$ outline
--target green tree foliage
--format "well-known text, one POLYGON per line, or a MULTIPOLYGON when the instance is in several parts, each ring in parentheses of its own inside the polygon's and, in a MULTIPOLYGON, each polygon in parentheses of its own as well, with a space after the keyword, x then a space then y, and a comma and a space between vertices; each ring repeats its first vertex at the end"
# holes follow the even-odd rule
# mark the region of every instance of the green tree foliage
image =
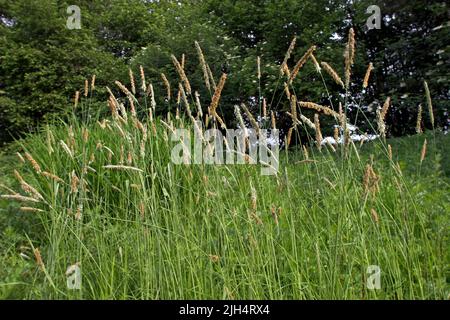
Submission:
MULTIPOLYGON (((233 121, 233 105, 245 101, 254 112, 260 113, 262 97, 267 99, 269 109, 278 111, 282 128, 291 124, 285 113, 290 107, 283 90, 285 78, 280 76, 280 65, 293 37, 297 36, 297 45, 288 62, 291 69, 311 45, 318 46, 315 55, 319 61, 327 61, 343 78, 345 41, 350 26, 356 30, 357 54, 352 74, 353 84, 349 91, 352 101, 349 110, 350 121, 356 121, 357 117, 363 131, 370 127, 375 110, 388 96, 392 97, 392 108, 387 118, 389 133, 393 135, 413 133, 418 103, 425 105, 423 79, 428 81, 434 101, 436 124, 441 127, 447 125, 449 98, 449 58, 448 5, 443 1, 419 0, 415 1, 323 0, 263 0, 249 1, 227 0, 152 1, 144 0, 80 0, 76 3, 81 9, 82 30, 68 30, 66 26, 68 1, 56 0, 0 0, 0 140, 34 128, 53 115, 61 115, 69 108, 75 91, 83 88, 84 79, 96 73, 100 94, 106 85, 114 87, 113 80, 119 80, 128 85, 127 69, 131 68, 138 79, 140 65, 144 66, 148 83, 153 83, 157 98, 157 112, 174 111, 179 79, 170 57, 171 53, 180 58, 184 53, 186 60, 186 71, 194 87, 200 93, 205 109, 214 93, 206 88, 194 43, 198 40, 217 83, 223 71, 228 75, 219 110, 225 118, 233 121), (382 17, 381 30, 367 30, 366 21, 369 16, 365 9, 374 4, 380 6, 382 17), (361 85, 368 62, 373 62, 375 67, 369 88, 363 94, 361 85), (165 89, 160 74, 164 72, 171 83, 174 101, 164 102, 165 89), (356 106, 360 102, 370 119, 364 119, 356 106), (261 80, 257 76, 257 57, 261 59, 261 80)), ((324 79, 316 72, 313 64, 308 60, 291 87, 299 99, 335 106, 345 92, 324 73, 324 79)), ((94 103, 96 110, 106 110, 105 95, 99 94, 94 103)), ((430 120, 425 116, 423 125, 430 127, 430 120)), ((312 117, 312 112, 305 111, 307 116, 312 117)), ((329 127, 325 118, 324 128, 329 127)))

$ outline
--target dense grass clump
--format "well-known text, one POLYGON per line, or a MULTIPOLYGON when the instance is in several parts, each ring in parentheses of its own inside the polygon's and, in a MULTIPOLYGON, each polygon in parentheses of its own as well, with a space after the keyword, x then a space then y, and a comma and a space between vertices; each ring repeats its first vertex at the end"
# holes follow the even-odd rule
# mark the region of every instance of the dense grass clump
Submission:
MULTIPOLYGON (((171 160, 172 147, 180 141, 172 141, 171 134, 175 128, 188 128, 202 132, 205 128, 226 125, 218 113, 220 94, 227 78, 223 75, 214 90, 208 112, 204 115, 180 63, 173 57, 180 74, 179 98, 185 109, 167 117, 154 117, 155 111, 153 86, 144 86, 145 78, 142 70, 144 100, 149 102, 149 108, 137 98, 134 80, 130 91, 120 83, 116 83, 128 100, 129 112, 111 90, 109 104, 113 115, 105 118, 91 116, 88 98, 78 104, 78 94, 73 119, 47 128, 39 135, 32 136, 21 142, 16 163, 7 165, 10 173, 2 188, 2 225, 6 225, 2 245, 4 279, 0 291, 3 297, 75 299, 440 299, 448 297, 446 276, 449 214, 447 136, 434 132, 398 140, 384 140, 384 118, 389 107, 389 100, 377 114, 380 138, 371 142, 357 143, 351 139, 346 117, 346 104, 338 110, 310 102, 297 102, 295 95, 290 96, 292 125, 285 140, 284 147, 303 129, 309 140, 281 153, 278 174, 271 176, 261 176, 260 165, 176 165, 171 160), (302 115, 300 107, 306 107, 336 119, 335 141, 343 142, 333 145, 322 137, 318 114, 313 122, 302 115), (76 264, 82 271, 81 290, 69 290, 66 285, 66 270, 76 264), (368 268, 374 265, 381 269, 381 287, 377 291, 367 288, 368 268), (75 117, 79 109, 87 117, 75 117)), ((345 82, 338 79, 348 90, 355 42, 350 37, 347 49, 345 82)), ((312 53, 316 49, 312 46, 286 79, 292 79, 306 61, 311 58, 319 66, 312 53)), ((247 107, 242 106, 252 126, 258 129, 261 117, 253 116, 247 107)), ((282 64, 283 73, 289 73, 288 65, 282 64)), ((276 127, 276 120, 272 112, 271 126, 276 127)), ((244 125, 237 106, 237 119, 244 125)))

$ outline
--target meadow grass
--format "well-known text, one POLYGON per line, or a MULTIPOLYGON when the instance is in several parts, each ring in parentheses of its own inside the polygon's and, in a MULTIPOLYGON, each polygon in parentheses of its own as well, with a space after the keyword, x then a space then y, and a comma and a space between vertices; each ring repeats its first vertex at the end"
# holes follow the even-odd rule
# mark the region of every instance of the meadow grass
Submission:
MULTIPOLYGON (((37 224, 27 240, 6 251, 16 256, 21 252, 29 257, 25 284, 6 281, 0 286, 22 288, 22 297, 33 298, 132 299, 325 299, 413 299, 446 298, 447 234, 449 205, 448 198, 448 180, 436 166, 440 163, 438 150, 431 146, 424 161, 420 165, 422 135, 408 141, 409 158, 399 157, 401 143, 393 144, 393 161, 388 161, 383 143, 377 142, 358 147, 359 157, 352 153, 345 159, 332 152, 310 150, 308 162, 300 151, 282 155, 279 176, 261 176, 258 165, 211 166, 203 165, 175 165, 171 163, 169 144, 162 133, 165 127, 156 124, 156 135, 150 134, 146 144, 145 159, 139 156, 141 131, 132 125, 122 125, 122 131, 132 140, 122 139, 117 128, 91 125, 87 141, 83 140, 83 127, 72 127, 74 143, 71 155, 57 141, 68 139, 68 126, 49 127, 51 141, 47 142, 47 134, 30 137, 22 146, 38 163, 42 171, 50 172, 62 180, 55 180, 37 173, 29 161, 13 165, 43 198, 45 203, 19 204, 40 208, 42 212, 19 212, 15 204, 5 213, 37 224), (65 269, 78 262, 82 271, 82 290, 67 290, 65 269), (367 290, 366 285, 368 265, 380 265, 382 284, 381 290, 367 290), (365 166, 372 162, 379 190, 373 193, 364 187, 365 166), (108 163, 121 164, 142 169, 142 171, 104 168, 108 163), (39 248, 45 267, 39 267, 34 261, 33 248, 39 248), (128 151, 132 153, 133 162, 126 164, 128 151), (73 182, 75 175, 79 181, 76 187, 73 182), (96 159, 89 163, 91 153, 96 159)), ((440 143, 448 143, 448 136, 441 136, 440 143)))
MULTIPOLYGON (((318 115, 313 123, 300 114, 298 121, 295 93, 289 98, 293 106, 291 136, 304 129, 309 138, 305 147, 286 148, 281 154, 278 175, 261 176, 260 165, 176 165, 171 160, 171 131, 175 128, 191 128, 196 102, 182 64, 172 57, 180 76, 179 99, 185 107, 183 113, 171 118, 154 117, 155 98, 152 85, 143 86, 145 104, 136 99, 134 79, 131 92, 118 81, 118 86, 129 101, 128 110, 111 94, 109 101, 112 117, 89 116, 88 81, 85 86, 83 99, 77 91, 73 117, 67 121, 47 126, 43 131, 16 144, 19 154, 5 166, 9 171, 3 175, 0 198, 2 237, 2 279, 0 293, 2 298, 65 299, 444 299, 448 297, 448 230, 449 213, 447 136, 434 131, 398 140, 379 139, 363 144, 350 142, 346 119, 347 103, 339 113, 331 108, 308 102, 298 102, 300 106, 336 117, 344 143, 334 146, 317 144, 322 139, 318 115), (82 272, 82 290, 69 290, 66 285, 66 269, 77 264, 82 272), (367 268, 372 265, 381 267, 381 289, 367 289, 367 268), (81 109, 82 118, 74 114, 81 109)), ((224 74, 217 86, 207 115, 202 117, 199 109, 196 116, 205 127, 225 125, 216 111, 226 79, 224 74)), ((345 87, 348 91, 355 42, 348 38, 345 87)), ((291 82, 305 62, 313 56, 314 45, 299 61, 287 79, 291 82)), ((380 134, 384 134, 384 117, 389 107, 388 100, 378 118, 380 134)), ((258 127, 258 119, 243 105, 252 126, 258 127)), ((208 67, 203 56, 202 62, 205 78, 209 79, 208 67)), ((284 62, 283 73, 291 72, 284 62)))

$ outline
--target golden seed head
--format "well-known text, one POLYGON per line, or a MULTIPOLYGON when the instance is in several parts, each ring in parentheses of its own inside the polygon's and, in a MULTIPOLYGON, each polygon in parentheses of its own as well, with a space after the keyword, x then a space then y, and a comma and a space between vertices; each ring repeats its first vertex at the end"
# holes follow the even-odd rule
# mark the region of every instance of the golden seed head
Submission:
POLYGON ((314 116, 314 121, 316 137, 316 142, 317 146, 319 149, 320 151, 323 139, 320 127, 319 115, 316 113, 314 116))
POLYGON ((426 97, 428 108, 430 120, 433 130, 435 125, 434 118, 433 109, 431 96, 427 81, 424 81, 424 85, 426 97))
POLYGON ((37 265, 43 270, 45 270, 45 265, 42 258, 39 248, 35 248, 34 250, 34 254, 36 261, 37 265))
POLYGON ((427 149, 427 139, 425 139, 423 144, 421 152, 420 162, 421 164, 424 160, 426 155, 427 149))
POLYGON ((289 79, 288 83, 291 84, 292 82, 296 77, 300 70, 306 62, 316 49, 316 46, 312 45, 300 59, 295 66, 289 79))
POLYGON ((27 152, 25 152, 25 156, 27 159, 31 164, 35 171, 39 174, 41 173, 41 169, 39 165, 35 159, 27 152))
POLYGON ((191 93, 191 88, 190 83, 185 73, 184 68, 184 55, 183 53, 182 60, 182 64, 180 64, 180 63, 174 55, 171 55, 172 61, 180 78, 184 84, 187 94, 190 95, 191 93))
POLYGON ((293 131, 294 128, 292 127, 290 128, 289 128, 286 139, 286 148, 288 148, 290 146, 292 137, 293 131))
POLYGON ((141 85, 141 89, 144 93, 146 89, 146 82, 144 69, 142 65, 140 65, 140 69, 141 85))
POLYGON ((371 73, 373 69, 373 64, 371 63, 369 63, 369 65, 366 71, 366 72, 363 83, 363 87, 364 89, 368 87, 368 84, 371 73))
POLYGON ((421 134, 423 132, 422 127, 422 106, 420 103, 419 105, 417 118, 416 125, 416 133, 421 134))
POLYGON ((135 81, 133 73, 131 69, 129 69, 129 74, 131 89, 133 94, 136 94, 135 81))
POLYGON ((164 73, 161 73, 161 77, 163 81, 164 85, 166 89, 166 97, 167 101, 170 101, 171 97, 171 87, 170 83, 164 73))

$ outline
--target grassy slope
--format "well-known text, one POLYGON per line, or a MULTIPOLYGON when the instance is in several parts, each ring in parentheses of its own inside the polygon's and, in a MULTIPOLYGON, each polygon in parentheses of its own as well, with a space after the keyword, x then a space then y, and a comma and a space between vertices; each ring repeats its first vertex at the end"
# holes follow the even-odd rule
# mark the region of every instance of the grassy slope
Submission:
MULTIPOLYGON (((448 260, 448 227, 450 207, 448 184, 450 176, 449 136, 439 135, 435 139, 428 134, 428 156, 420 167, 419 161, 424 135, 388 140, 394 151, 394 160, 400 163, 404 176, 398 178, 386 158, 382 146, 376 143, 364 145, 360 151, 361 161, 342 162, 334 155, 315 155, 317 163, 297 163, 303 159, 301 152, 292 152, 284 157, 279 179, 260 176, 257 168, 225 167, 192 168, 193 178, 187 167, 171 166, 172 172, 167 172, 166 163, 145 169, 162 176, 152 188, 132 174, 101 172, 101 178, 89 181, 97 202, 85 209, 83 224, 76 222, 67 212, 68 206, 75 210, 74 201, 68 194, 59 204, 61 209, 43 215, 19 212, 17 204, 0 200, 0 298, 288 298, 446 298, 448 288, 445 271, 448 260), (364 167, 371 154, 375 155, 375 171, 381 175, 380 194, 374 199, 362 197, 361 184, 364 167), (83 267, 83 292, 71 292, 65 289, 64 271, 67 266, 81 259, 83 267), (365 271, 368 264, 379 264, 382 270, 382 291, 368 291, 364 285, 365 271), (57 289, 53 288, 34 262, 32 252, 20 246, 31 246, 25 235, 40 248, 49 274, 57 289), (257 214, 263 225, 250 216, 252 185, 257 193, 257 214), (275 224, 271 211, 271 206, 280 207, 279 225, 275 224), (371 219, 370 208, 375 208, 381 221, 377 224, 371 219), (146 207, 145 218, 141 219, 139 204, 144 198, 146 207), (21 250, 30 256, 30 261, 19 257, 21 250), (141 185, 139 191, 133 191, 132 184, 141 185), (121 192, 110 188, 113 183, 121 192)), ((18 165, 17 157, 4 154, 0 158, 0 182, 20 190, 10 173, 18 165)), ((61 176, 70 164, 61 152, 56 162, 42 152, 37 158, 61 176)), ((29 168, 22 168, 34 186, 39 180, 40 190, 51 196, 53 188, 34 177, 29 168)), ((27 145, 35 156, 46 142, 34 137, 27 145)), ((92 139, 108 140, 98 129, 91 133, 92 139)), ((104 142, 118 153, 118 144, 111 140, 104 142)), ((55 132, 56 139, 64 137, 65 132, 55 132)), ((152 156, 165 151, 151 149, 152 156)))

